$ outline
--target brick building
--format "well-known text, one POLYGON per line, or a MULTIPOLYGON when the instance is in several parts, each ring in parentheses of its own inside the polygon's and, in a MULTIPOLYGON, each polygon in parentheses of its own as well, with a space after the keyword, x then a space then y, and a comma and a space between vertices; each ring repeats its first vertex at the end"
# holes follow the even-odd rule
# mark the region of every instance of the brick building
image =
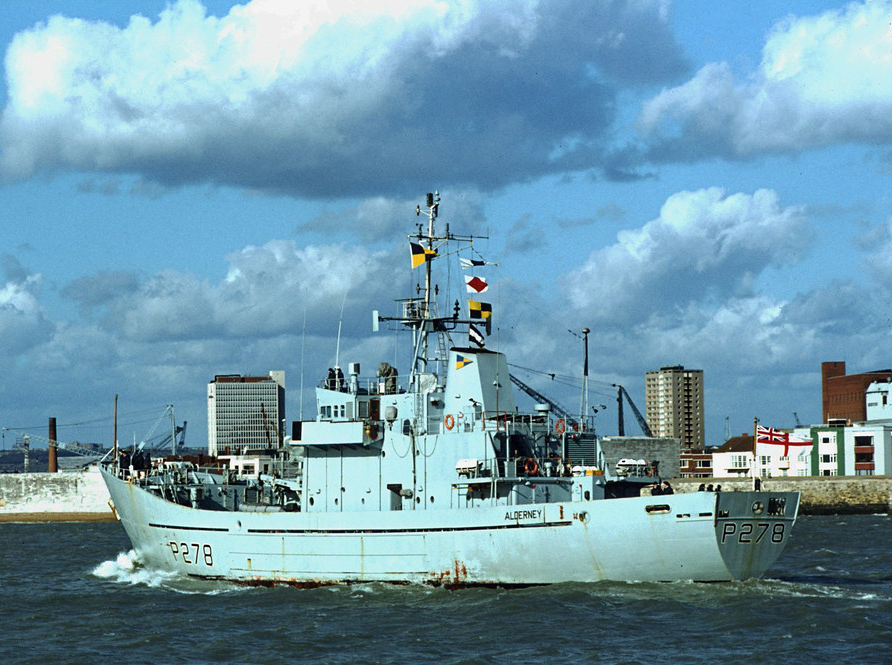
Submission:
POLYGON ((680 466, 680 477, 685 478, 705 478, 713 476, 713 450, 709 450, 688 448, 684 448, 680 452, 679 462, 680 466))
POLYGON ((866 404, 866 392, 871 383, 879 381, 892 381, 892 369, 878 370, 860 374, 846 375, 846 362, 835 362, 823 362, 821 367, 822 375, 822 393, 823 423, 828 423, 832 420, 844 420, 849 423, 860 422, 867 420, 866 404))

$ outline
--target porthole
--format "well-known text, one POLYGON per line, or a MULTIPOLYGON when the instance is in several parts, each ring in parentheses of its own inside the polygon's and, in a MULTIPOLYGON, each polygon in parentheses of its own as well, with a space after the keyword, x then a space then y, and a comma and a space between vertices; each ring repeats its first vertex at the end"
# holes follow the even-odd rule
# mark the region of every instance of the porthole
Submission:
POLYGON ((430 503, 432 503, 433 504, 435 500, 434 497, 435 496, 430 496, 430 503))
POLYGON ((309 505, 312 506, 314 505, 314 499, 315 498, 311 497, 309 499, 309 505))

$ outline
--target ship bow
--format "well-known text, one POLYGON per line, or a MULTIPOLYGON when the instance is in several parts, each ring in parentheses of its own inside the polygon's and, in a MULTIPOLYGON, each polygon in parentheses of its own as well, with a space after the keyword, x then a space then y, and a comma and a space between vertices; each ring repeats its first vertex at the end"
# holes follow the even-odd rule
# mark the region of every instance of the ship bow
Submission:
POLYGON ((722 557, 732 579, 739 580, 762 576, 778 558, 790 539, 798 510, 800 493, 792 492, 730 492, 717 494, 716 529, 716 538, 722 557))

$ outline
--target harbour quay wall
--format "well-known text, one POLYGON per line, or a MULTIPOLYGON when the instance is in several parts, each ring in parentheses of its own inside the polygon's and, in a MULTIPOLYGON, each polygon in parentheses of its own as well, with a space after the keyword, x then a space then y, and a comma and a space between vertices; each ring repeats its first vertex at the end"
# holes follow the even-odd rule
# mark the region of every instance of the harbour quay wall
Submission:
MULTIPOLYGON (((797 491, 801 493, 800 514, 809 515, 850 514, 892 514, 892 476, 818 476, 762 478, 761 490, 786 491, 797 491)), ((676 492, 696 492, 700 484, 721 485, 723 491, 743 491, 752 490, 753 478, 732 478, 714 477, 674 479, 672 484, 676 492)))
POLYGON ((612 470, 620 459, 643 459, 648 463, 657 462, 657 475, 667 478, 677 477, 680 473, 679 450, 679 439, 667 437, 606 436, 601 438, 601 446, 604 456, 604 465, 612 470))
POLYGON ((79 472, 0 474, 0 522, 52 522, 75 521, 113 521, 115 517, 109 505, 109 494, 100 474, 95 471, 79 472))

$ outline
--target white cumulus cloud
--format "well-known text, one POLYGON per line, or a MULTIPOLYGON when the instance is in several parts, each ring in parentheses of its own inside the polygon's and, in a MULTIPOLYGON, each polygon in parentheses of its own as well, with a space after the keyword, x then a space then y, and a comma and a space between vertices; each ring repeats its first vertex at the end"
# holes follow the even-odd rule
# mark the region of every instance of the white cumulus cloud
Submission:
POLYGON ((709 303, 732 296, 745 296, 750 292, 753 279, 767 267, 788 262, 794 250, 800 251, 810 241, 804 211, 800 206, 782 207, 775 192, 761 189, 751 194, 727 194, 721 187, 703 190, 678 192, 666 200, 658 218, 637 229, 619 232, 616 244, 594 251, 582 267, 565 278, 569 295, 576 307, 599 319, 613 321, 641 321, 642 317, 671 314, 688 302, 709 303))
POLYGON ((592 168, 601 156, 619 86, 665 81, 683 71, 683 62, 660 1, 598 3, 576 0, 524 0, 506 5, 488 0, 415 0, 404 2, 293 2, 289 0, 257 0, 233 7, 226 16, 210 16, 197 0, 177 0, 154 19, 134 15, 124 27, 56 15, 14 37, 4 57, 9 97, 0 122, 0 173, 11 179, 64 170, 134 175, 166 185, 205 182, 324 197, 418 190, 428 182, 488 188, 567 168, 592 168), (574 145, 555 158, 557 145, 574 145))
POLYGON ((43 281, 41 274, 23 276, 19 278, 14 277, 0 286, 0 356, 12 358, 16 354, 22 353, 51 337, 53 330, 53 325, 48 319, 44 308, 40 302, 40 293, 43 281))
POLYGON ((396 261, 391 253, 373 252, 361 246, 326 245, 301 247, 291 240, 272 240, 262 246, 249 246, 231 254, 226 277, 218 283, 200 279, 191 273, 167 269, 141 281, 136 276, 105 272, 79 279, 62 292, 80 304, 84 313, 100 312, 104 328, 117 331, 123 339, 139 342, 218 340, 237 338, 268 338, 300 331, 306 315, 308 330, 312 333, 336 320, 342 303, 348 308, 363 306, 364 316, 369 302, 385 304, 391 300, 393 284, 398 281, 397 270, 409 260, 396 261))
POLYGON ((850 3, 841 8, 813 16, 793 17, 777 23, 766 38, 759 69, 740 81, 727 63, 706 64, 688 83, 663 91, 643 105, 639 125, 652 143, 652 157, 657 160, 688 160, 715 155, 731 158, 744 158, 767 152, 793 152, 845 142, 888 143, 892 138, 892 2, 881 0, 850 3))

